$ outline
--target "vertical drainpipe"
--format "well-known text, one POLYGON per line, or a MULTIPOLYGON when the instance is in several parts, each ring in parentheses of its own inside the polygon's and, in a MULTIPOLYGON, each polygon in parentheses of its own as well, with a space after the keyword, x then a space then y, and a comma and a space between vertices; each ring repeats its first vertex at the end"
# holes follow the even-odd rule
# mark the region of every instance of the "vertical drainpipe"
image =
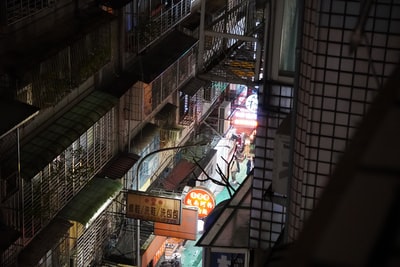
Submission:
POLYGON ((21 170, 20 157, 21 159, 20 150, 20 135, 19 128, 18 126, 16 130, 17 132, 17 169, 18 183, 20 184, 21 188, 20 192, 21 192, 20 198, 22 209, 22 218, 21 228, 23 231, 22 236, 25 237, 24 218, 25 217, 24 214, 25 209, 24 208, 24 182, 21 177, 21 170))
POLYGON ((298 0, 298 30, 297 34, 296 57, 296 61, 294 82, 293 93, 293 106, 291 114, 291 128, 290 139, 289 162, 289 167, 287 187, 287 198, 286 213, 284 235, 284 243, 288 243, 289 239, 288 235, 289 221, 289 210, 291 199, 291 180, 293 176, 294 169, 293 165, 294 157, 294 152, 296 128, 297 100, 298 96, 299 80, 299 74, 301 54, 302 44, 303 26, 302 24, 304 16, 304 0, 298 0))
MULTIPOLYGON (((140 236, 140 228, 141 224, 140 219, 137 219, 137 229, 136 233, 137 237, 136 244, 136 250, 137 256, 136 254, 137 260, 136 258, 137 266, 137 267, 141 267, 141 257, 140 236)), ((137 181, 137 190, 139 190, 139 176, 136 177, 137 181)))

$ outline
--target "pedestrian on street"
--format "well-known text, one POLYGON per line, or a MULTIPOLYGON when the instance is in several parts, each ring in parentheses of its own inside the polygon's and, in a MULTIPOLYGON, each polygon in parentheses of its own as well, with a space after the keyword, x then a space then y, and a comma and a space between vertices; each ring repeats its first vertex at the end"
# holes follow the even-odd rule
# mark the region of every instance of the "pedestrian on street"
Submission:
POLYGON ((249 157, 247 163, 246 162, 247 169, 246 173, 248 176, 251 171, 253 167, 253 161, 252 157, 249 157))
POLYGON ((235 158, 231 163, 231 177, 232 183, 236 185, 237 184, 236 177, 237 172, 239 172, 238 165, 238 163, 235 158))

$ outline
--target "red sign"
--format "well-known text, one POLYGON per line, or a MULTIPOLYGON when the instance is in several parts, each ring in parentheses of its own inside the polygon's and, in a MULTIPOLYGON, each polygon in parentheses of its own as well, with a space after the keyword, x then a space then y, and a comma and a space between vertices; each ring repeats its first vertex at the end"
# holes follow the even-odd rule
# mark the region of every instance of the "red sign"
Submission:
POLYGON ((198 215, 199 219, 201 219, 207 217, 211 211, 215 208, 215 198, 213 194, 206 188, 200 187, 196 187, 192 189, 186 194, 186 195, 184 199, 184 204, 188 205, 189 206, 194 206, 198 208, 198 215))

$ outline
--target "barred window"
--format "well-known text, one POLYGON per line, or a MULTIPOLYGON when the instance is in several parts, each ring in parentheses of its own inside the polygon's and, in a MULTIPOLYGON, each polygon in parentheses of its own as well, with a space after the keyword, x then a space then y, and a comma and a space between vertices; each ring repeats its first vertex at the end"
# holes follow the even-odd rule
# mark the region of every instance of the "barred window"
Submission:
POLYGON ((12 24, 27 17, 37 13, 45 9, 53 6, 56 4, 56 0, 5 0, 5 10, 6 10, 4 19, 1 19, 8 25, 12 24))

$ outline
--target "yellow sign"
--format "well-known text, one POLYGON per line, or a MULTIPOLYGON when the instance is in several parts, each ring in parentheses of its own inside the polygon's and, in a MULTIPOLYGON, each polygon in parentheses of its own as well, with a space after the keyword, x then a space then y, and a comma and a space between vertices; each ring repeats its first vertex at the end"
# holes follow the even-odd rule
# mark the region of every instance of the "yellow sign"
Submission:
POLYGON ((179 225, 181 223, 182 203, 181 198, 165 197, 157 195, 152 195, 148 194, 138 191, 128 191, 127 196, 127 206, 126 215, 127 217, 149 221, 159 222, 171 224, 175 224, 179 225))

